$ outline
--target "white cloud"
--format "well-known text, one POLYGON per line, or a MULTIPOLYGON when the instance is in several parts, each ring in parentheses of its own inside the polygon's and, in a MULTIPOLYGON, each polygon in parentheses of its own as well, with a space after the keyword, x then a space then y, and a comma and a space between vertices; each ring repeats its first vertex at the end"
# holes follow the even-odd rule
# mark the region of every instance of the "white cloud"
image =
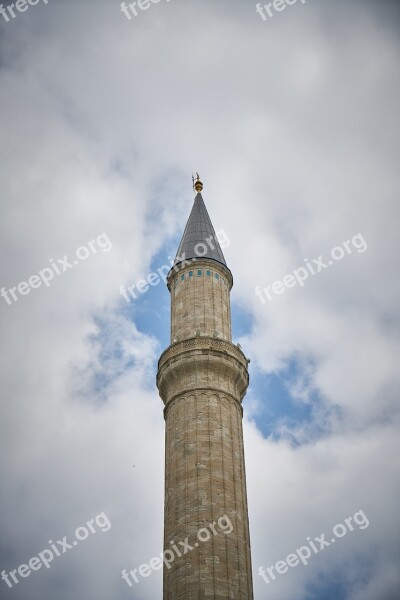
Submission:
MULTIPOLYGON (((232 298, 252 313, 254 329, 240 342, 256 367, 271 373, 297 355, 327 409, 338 406, 342 416, 332 420, 330 432, 315 440, 311 426, 300 425, 278 440, 264 439, 253 423, 244 422, 254 567, 272 564, 297 548, 307 536, 319 535, 362 507, 370 519, 370 528, 350 534, 304 568, 299 567, 267 588, 276 600, 305 597, 306 586, 335 575, 347 583, 348 600, 394 600, 396 577, 396 474, 399 304, 397 173, 398 42, 393 24, 394 3, 379 11, 373 2, 300 3, 264 24, 249 3, 161 3, 129 23, 113 3, 52 2, 3 25, 0 110, 2 203, 1 236, 1 285, 10 288, 106 231, 113 250, 98 253, 9 307, 1 297, 2 343, 2 494, 4 519, 0 568, 14 569, 46 546, 48 539, 66 535, 103 510, 113 523, 110 532, 96 534, 45 572, 35 573, 7 593, 18 600, 129 597, 153 600, 161 595, 161 575, 156 573, 131 592, 120 579, 121 568, 133 568, 161 551, 163 491, 163 416, 154 381, 154 363, 162 348, 153 338, 137 330, 135 306, 121 308, 119 288, 148 274, 153 255, 182 230, 190 210, 190 174, 196 168, 205 182, 204 197, 216 230, 223 228, 231 242, 224 254, 236 280, 232 298), (293 288, 264 305, 254 296, 255 285, 266 286, 360 232, 367 239, 368 251, 347 257, 309 280, 304 288, 293 288), (288 441, 294 438, 301 444, 293 448, 288 441), (372 565, 364 580, 364 565, 372 565)), ((254 569, 256 598, 263 598, 267 590, 254 569)), ((309 402, 308 389, 300 384, 291 391, 309 402)), ((328 412, 315 410, 315 427, 328 412)), ((261 393, 257 403, 269 402, 261 393)))

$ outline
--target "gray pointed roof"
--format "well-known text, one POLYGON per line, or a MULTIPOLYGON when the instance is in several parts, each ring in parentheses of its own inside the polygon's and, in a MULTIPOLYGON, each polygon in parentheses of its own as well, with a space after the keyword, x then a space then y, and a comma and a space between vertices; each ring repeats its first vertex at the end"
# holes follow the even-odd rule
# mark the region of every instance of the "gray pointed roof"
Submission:
POLYGON ((183 258, 187 260, 198 257, 214 260, 227 266, 219 243, 202 197, 200 191, 195 198, 193 207, 186 225, 182 239, 178 249, 174 264, 178 264, 183 258), (197 254, 195 250, 197 243, 206 245, 198 247, 197 254), (203 253, 207 247, 207 253, 203 253), (209 242, 206 241, 211 238, 209 242))

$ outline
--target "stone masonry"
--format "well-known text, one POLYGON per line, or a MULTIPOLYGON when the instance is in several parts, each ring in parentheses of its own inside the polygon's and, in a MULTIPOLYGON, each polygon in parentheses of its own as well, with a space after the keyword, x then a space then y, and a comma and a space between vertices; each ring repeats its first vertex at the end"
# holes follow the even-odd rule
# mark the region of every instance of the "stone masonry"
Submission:
MULTIPOLYGON (((238 346, 231 344, 230 292, 233 282, 219 246, 217 259, 210 252, 202 257, 186 256, 192 263, 179 262, 171 269, 167 281, 171 296, 171 344, 160 357, 157 381, 160 395, 165 405, 164 414, 166 424, 165 463, 164 550, 187 538, 193 547, 199 530, 227 515, 234 529, 227 535, 220 532, 180 557, 176 556, 169 568, 164 567, 163 600, 253 600, 250 545, 244 456, 242 424, 242 401, 248 385, 248 361, 238 346)), ((188 248, 204 240, 204 233, 216 236, 199 192, 180 247, 188 248)))

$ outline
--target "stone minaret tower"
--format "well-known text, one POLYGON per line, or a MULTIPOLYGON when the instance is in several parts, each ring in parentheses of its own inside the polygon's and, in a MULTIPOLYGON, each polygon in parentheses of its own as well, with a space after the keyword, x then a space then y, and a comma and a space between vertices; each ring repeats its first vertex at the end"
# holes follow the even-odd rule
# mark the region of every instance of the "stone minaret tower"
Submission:
MULTIPOLYGON (((175 557, 169 567, 164 566, 164 581, 163 600, 253 600, 250 545, 242 425, 242 401, 248 386, 248 361, 239 346, 232 344, 230 301, 230 293, 233 283, 232 274, 228 268, 201 195, 203 186, 198 177, 194 187, 197 193, 174 264, 166 279, 171 296, 171 344, 161 355, 158 366, 157 385, 165 406, 164 415, 166 424, 165 467, 164 549, 174 552, 175 557), (218 522, 225 514, 233 528, 229 534, 221 531, 218 522), (202 527, 208 529, 210 538, 206 541, 199 541, 198 534, 202 527), (187 539, 193 549, 184 553, 184 546, 178 545, 187 539), (175 545, 181 557, 173 551, 175 545)), ((202 539, 208 535, 203 529, 202 539)))

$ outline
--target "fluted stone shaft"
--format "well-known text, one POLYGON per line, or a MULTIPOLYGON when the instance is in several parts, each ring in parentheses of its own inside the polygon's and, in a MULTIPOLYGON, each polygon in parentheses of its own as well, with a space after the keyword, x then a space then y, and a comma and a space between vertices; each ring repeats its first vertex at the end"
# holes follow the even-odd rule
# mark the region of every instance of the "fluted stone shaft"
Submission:
POLYGON ((243 442, 241 402, 248 386, 248 361, 239 348, 231 343, 230 293, 232 278, 229 270, 214 261, 198 260, 192 265, 170 271, 168 286, 171 292, 171 345, 160 357, 157 384, 165 406, 164 412, 166 424, 165 475, 164 550, 171 549, 186 538, 193 549, 179 557, 175 552, 170 568, 164 567, 164 600, 253 600, 249 530, 243 442), (233 529, 227 534, 218 525, 218 521, 226 515, 233 529), (196 536, 203 527, 210 531, 210 538, 203 542, 196 536))

